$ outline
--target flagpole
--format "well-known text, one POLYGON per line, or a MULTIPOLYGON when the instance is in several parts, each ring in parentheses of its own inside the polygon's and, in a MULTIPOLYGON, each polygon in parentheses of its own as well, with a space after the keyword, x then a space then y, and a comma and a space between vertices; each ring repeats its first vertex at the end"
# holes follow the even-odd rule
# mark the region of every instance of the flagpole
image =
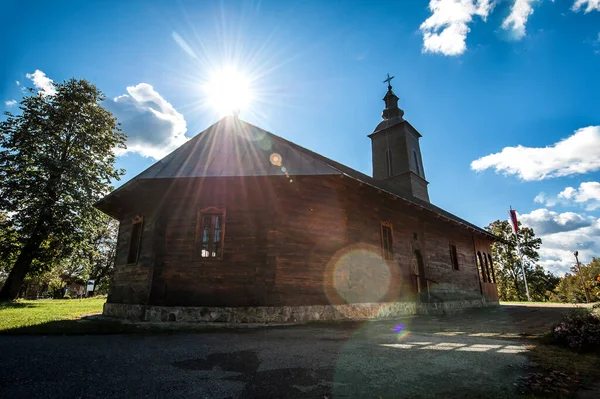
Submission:
POLYGON ((527 298, 528 302, 531 302, 524 266, 523 254, 520 247, 519 241, 518 228, 518 224, 516 216, 516 211, 512 211, 512 206, 510 206, 509 215, 511 222, 513 226, 513 232, 516 238, 517 252, 520 259, 520 263, 522 274, 524 281, 527 298))
POLYGON ((531 301, 530 296, 529 290, 528 289, 528 285, 525 272, 524 265, 523 256, 518 240, 518 234, 516 235, 517 239, 517 251, 519 255, 521 262, 521 268, 525 286, 528 303, 529 302, 531 301))

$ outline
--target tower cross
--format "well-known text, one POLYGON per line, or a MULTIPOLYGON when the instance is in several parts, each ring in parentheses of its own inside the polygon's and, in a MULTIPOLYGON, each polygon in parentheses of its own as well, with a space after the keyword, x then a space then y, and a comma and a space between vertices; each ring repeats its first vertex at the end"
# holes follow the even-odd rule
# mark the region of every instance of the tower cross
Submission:
POLYGON ((389 72, 388 74, 387 72, 387 78, 382 82, 387 83, 388 83, 388 87, 391 88, 391 80, 395 78, 394 76, 390 76, 389 72))

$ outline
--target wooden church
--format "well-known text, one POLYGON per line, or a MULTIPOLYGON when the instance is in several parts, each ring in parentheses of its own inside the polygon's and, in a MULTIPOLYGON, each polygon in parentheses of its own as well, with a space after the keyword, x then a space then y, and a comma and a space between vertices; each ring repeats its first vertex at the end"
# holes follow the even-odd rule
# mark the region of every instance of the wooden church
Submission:
POLYGON ((95 207, 120 221, 114 276, 104 314, 150 320, 223 321, 292 321, 322 319, 379 317, 433 310, 447 311, 464 307, 497 304, 498 298, 490 246, 497 238, 484 230, 431 204, 419 143, 421 135, 405 118, 389 82, 382 119, 371 134, 373 176, 368 176, 232 116, 225 117, 98 202, 95 207))

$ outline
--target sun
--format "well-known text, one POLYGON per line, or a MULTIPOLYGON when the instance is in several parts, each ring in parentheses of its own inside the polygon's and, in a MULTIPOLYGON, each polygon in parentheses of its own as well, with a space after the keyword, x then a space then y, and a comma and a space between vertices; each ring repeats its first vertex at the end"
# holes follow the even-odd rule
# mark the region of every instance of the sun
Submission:
POLYGON ((248 110, 254 97, 251 88, 251 82, 248 76, 233 67, 226 67, 212 72, 207 82, 204 86, 204 90, 207 97, 207 102, 210 107, 221 116, 230 115, 244 110, 248 110))

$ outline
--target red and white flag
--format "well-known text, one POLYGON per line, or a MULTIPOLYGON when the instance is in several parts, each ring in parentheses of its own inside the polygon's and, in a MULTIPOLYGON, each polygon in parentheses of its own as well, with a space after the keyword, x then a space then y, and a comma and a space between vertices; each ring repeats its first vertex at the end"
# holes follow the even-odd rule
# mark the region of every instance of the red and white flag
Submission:
POLYGON ((518 227, 517 214, 515 210, 510 209, 508 212, 509 212, 509 220, 511 224, 512 228, 514 234, 517 235, 518 231, 518 227))

